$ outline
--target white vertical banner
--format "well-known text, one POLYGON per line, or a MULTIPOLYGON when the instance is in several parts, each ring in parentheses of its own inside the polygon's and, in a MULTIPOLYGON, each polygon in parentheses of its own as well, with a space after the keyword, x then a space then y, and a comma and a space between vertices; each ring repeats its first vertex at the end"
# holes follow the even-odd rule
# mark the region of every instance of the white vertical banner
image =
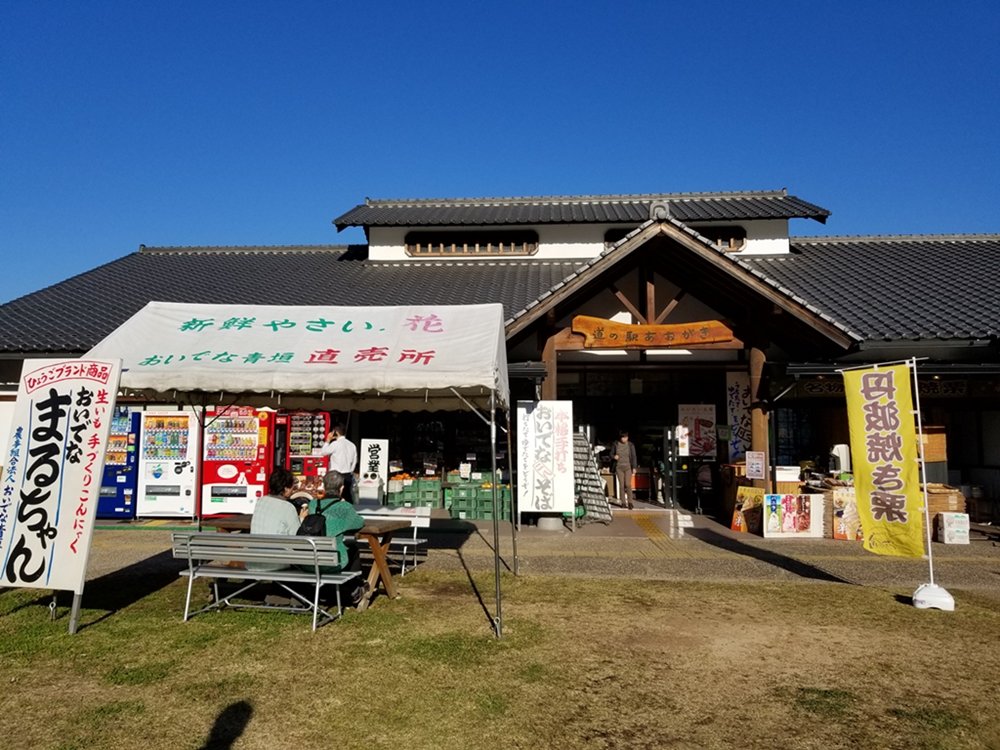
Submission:
POLYGON ((751 396, 749 375, 746 371, 726 372, 726 391, 727 421, 730 429, 729 450, 729 459, 731 463, 741 460, 750 446, 751 436, 751 396))
POLYGON ((681 438, 680 455, 684 455, 709 459, 715 459, 717 454, 716 418, 716 409, 714 404, 679 404, 678 409, 679 434, 681 438), (686 433, 686 446, 683 438, 686 433))
POLYGON ((385 439, 362 439, 359 457, 359 470, 362 478, 381 480, 381 487, 388 487, 388 449, 389 441, 385 439))
POLYGON ((0 586, 68 590, 82 594, 98 501, 111 418, 120 377, 121 360, 26 360, 22 372, 9 443, 6 450, 0 505, 0 586))
POLYGON ((573 453, 572 401, 544 401, 534 402, 520 401, 517 405, 518 457, 517 507, 519 512, 556 513, 573 512, 575 504, 573 453))

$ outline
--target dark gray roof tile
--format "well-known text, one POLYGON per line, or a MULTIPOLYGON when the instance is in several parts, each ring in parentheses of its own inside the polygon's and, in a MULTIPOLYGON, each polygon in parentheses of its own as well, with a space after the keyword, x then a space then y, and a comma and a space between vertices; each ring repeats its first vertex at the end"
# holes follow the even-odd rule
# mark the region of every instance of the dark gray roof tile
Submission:
POLYGON ((672 216, 682 221, 724 221, 766 219, 812 218, 823 222, 830 215, 829 211, 788 194, 783 190, 760 192, 571 196, 510 198, 395 200, 369 200, 335 219, 333 223, 341 230, 350 226, 466 226, 586 223, 638 224, 648 219, 651 204, 661 202, 669 203, 672 216))
POLYGON ((76 352, 88 349, 151 300, 177 302, 232 304, 244 303, 286 305, 374 305, 503 303, 507 319, 583 265, 583 261, 529 261, 525 260, 376 262, 367 260, 363 249, 340 246, 286 247, 190 248, 147 248, 37 292, 0 306, 0 352, 76 352))
POLYGON ((1000 336, 1000 235, 925 235, 915 236, 841 237, 793 238, 791 255, 759 256, 740 256, 740 263, 792 295, 808 301, 809 306, 834 319, 859 338, 867 340, 980 339, 1000 336))

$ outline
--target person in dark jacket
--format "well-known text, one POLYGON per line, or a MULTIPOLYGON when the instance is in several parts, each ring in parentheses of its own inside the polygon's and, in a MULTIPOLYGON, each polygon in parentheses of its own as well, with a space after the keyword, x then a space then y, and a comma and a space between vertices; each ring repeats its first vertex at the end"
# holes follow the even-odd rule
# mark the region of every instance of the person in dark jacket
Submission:
POLYGON ((619 440, 612 446, 612 458, 617 481, 618 505, 630 509, 634 508, 633 501, 632 480, 633 474, 638 465, 635 445, 629 441, 628 432, 622 431, 619 440))

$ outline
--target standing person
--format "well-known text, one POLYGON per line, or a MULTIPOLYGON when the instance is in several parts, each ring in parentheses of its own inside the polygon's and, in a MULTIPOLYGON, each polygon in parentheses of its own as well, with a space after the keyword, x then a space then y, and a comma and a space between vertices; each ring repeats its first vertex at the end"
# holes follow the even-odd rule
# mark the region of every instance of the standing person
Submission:
POLYGON ((342 473, 344 481, 344 498, 352 502, 354 498, 354 472, 358 459, 357 449, 354 443, 346 438, 343 424, 335 424, 327 437, 327 442, 321 447, 321 454, 329 457, 328 470, 342 473))
POLYGON ((619 505, 630 509, 634 508, 633 501, 632 481, 633 473, 638 466, 635 446, 629 440, 628 432, 622 430, 619 440, 612 446, 612 455, 617 480, 619 505))

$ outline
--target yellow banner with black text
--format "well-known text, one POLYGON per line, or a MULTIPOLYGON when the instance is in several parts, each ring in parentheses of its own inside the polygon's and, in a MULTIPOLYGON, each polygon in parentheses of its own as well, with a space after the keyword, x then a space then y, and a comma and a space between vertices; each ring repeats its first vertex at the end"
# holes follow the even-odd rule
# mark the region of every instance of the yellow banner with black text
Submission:
POLYGON ((904 364, 847 371, 843 373, 846 394, 856 497, 864 539, 864 548, 878 554, 921 558, 924 553, 924 535, 922 505, 910 369, 909 365, 904 364))

